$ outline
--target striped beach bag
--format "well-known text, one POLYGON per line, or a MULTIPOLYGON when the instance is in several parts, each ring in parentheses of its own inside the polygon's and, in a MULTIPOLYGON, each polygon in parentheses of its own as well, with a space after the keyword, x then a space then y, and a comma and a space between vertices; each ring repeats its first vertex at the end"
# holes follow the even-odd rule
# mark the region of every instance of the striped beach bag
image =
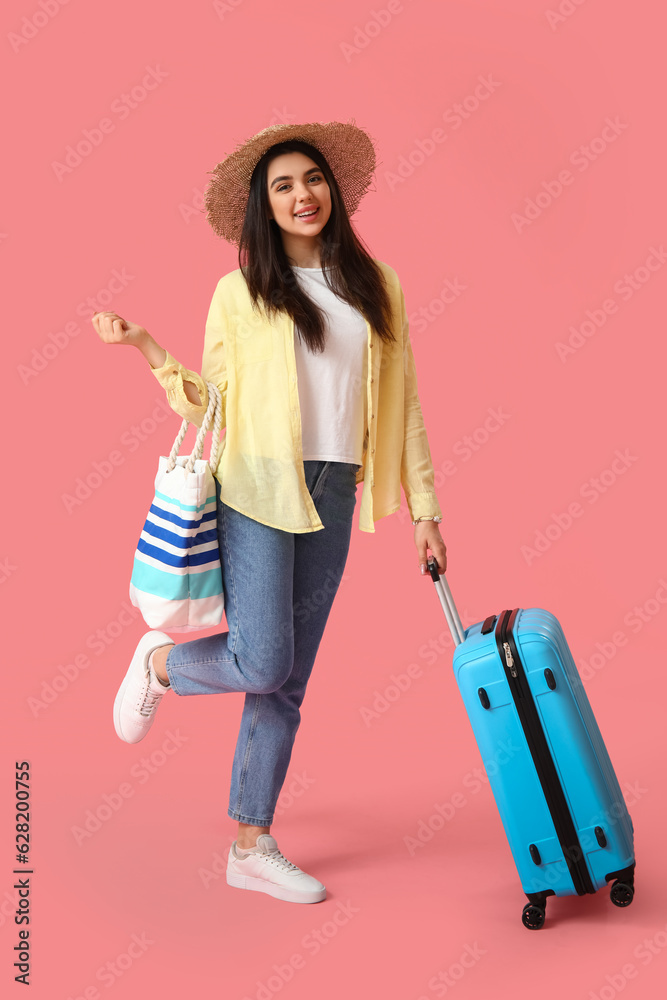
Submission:
POLYGON ((149 628, 177 632, 185 632, 212 627, 220 623, 224 606, 221 565, 218 546, 216 489, 213 471, 217 466, 222 417, 222 402, 219 389, 208 381, 209 404, 190 456, 179 456, 178 452, 190 423, 184 419, 168 458, 160 455, 153 500, 136 548, 129 590, 131 603, 139 609, 149 628), (208 462, 202 458, 205 437, 212 424, 212 439, 208 462))

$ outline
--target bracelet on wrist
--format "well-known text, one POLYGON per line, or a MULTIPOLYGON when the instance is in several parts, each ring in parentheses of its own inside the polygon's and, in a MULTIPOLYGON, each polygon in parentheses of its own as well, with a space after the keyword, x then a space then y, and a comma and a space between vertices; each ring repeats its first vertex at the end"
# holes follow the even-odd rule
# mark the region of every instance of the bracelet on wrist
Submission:
POLYGON ((432 520, 437 523, 442 523, 442 516, 435 516, 425 516, 412 520, 412 524, 415 525, 422 521, 432 520))

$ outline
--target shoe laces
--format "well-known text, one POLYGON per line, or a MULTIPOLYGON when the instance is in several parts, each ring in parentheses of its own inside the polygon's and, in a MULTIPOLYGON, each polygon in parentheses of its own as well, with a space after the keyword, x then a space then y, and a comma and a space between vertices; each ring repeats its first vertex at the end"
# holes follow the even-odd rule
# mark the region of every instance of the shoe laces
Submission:
MULTIPOLYGON (((143 690, 143 698, 141 703, 138 707, 138 713, 147 718, 151 716, 164 693, 153 690, 150 686, 150 679, 149 677, 143 690)), ((165 686, 165 691, 167 690, 165 686)))
POLYGON ((269 863, 285 871, 300 871, 297 865, 286 859, 280 850, 277 848, 269 852, 262 852, 262 856, 266 858, 269 863))

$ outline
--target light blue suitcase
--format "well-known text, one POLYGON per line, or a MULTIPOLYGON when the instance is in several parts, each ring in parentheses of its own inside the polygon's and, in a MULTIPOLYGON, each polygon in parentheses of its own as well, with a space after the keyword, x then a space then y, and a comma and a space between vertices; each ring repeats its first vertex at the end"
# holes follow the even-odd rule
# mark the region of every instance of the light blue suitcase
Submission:
POLYGON ((487 773, 528 903, 523 907, 523 925, 534 930, 544 925, 547 896, 594 893, 613 880, 609 898, 618 906, 629 906, 634 896, 634 867, 633 826, 614 769, 560 624, 552 614, 539 608, 505 610, 464 630, 444 574, 440 577, 435 560, 431 556, 427 563, 456 645, 453 660, 454 672, 487 773))

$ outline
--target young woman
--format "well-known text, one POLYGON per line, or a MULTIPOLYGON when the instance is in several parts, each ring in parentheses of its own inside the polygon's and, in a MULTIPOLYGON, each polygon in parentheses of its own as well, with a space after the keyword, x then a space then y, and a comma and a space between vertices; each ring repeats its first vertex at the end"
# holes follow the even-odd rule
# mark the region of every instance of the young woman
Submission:
POLYGON ((144 355, 176 413, 201 427, 208 403, 207 380, 218 386, 224 403, 222 449, 215 475, 227 632, 176 644, 162 631, 149 631, 140 640, 113 706, 118 737, 133 744, 145 736, 168 689, 179 695, 245 691, 244 709, 233 762, 228 815, 238 822, 238 835, 228 854, 228 884, 265 892, 284 900, 307 903, 325 899, 325 885, 284 858, 270 829, 300 720, 300 706, 348 554, 357 485, 363 483, 358 527, 374 532, 374 521, 399 509, 403 487, 415 528, 415 542, 423 574, 429 548, 444 573, 447 553, 437 525, 442 516, 434 489, 434 474, 420 404, 403 294, 395 270, 370 256, 348 221, 370 183, 376 161, 371 138, 351 122, 271 126, 248 140, 216 167, 205 197, 208 220, 218 235, 239 247, 239 268, 218 281, 207 319, 201 374, 185 368, 144 329, 112 312, 97 312, 91 321, 104 343, 133 344, 144 355))

